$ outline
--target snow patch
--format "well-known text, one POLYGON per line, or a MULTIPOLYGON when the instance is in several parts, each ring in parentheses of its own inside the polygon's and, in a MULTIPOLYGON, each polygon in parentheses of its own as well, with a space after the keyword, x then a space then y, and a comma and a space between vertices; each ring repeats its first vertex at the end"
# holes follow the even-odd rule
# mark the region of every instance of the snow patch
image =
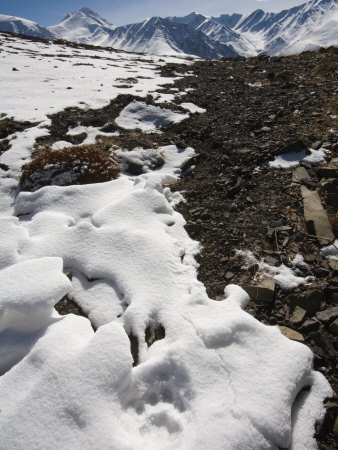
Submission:
POLYGON ((119 116, 114 121, 121 127, 127 129, 139 129, 146 133, 159 132, 159 127, 173 123, 178 123, 190 116, 188 114, 176 113, 168 109, 165 109, 134 100, 122 110, 119 116))
POLYGON ((192 103, 186 102, 180 104, 181 107, 187 110, 191 113, 205 113, 207 109, 201 108, 192 103))
MULTIPOLYGON (((282 264, 278 267, 272 266, 263 261, 259 261, 253 254, 251 251, 245 251, 239 250, 235 253, 245 262, 243 268, 249 268, 254 266, 258 267, 255 278, 259 279, 266 278, 273 278, 283 291, 290 291, 300 286, 314 281, 314 278, 310 276, 307 277, 299 276, 295 270, 282 264)), ((294 267, 300 266, 301 262, 300 256, 299 255, 295 257, 292 263, 294 267)))
POLYGON ((332 259, 338 260, 338 239, 336 239, 333 244, 326 246, 321 249, 322 254, 326 257, 332 259))
POLYGON ((310 163, 314 165, 325 161, 325 153, 324 149, 317 149, 319 150, 310 149, 310 155, 307 154, 306 149, 299 152, 292 152, 276 156, 274 160, 269 162, 268 164, 270 168, 279 169, 287 169, 298 166, 302 161, 310 163))

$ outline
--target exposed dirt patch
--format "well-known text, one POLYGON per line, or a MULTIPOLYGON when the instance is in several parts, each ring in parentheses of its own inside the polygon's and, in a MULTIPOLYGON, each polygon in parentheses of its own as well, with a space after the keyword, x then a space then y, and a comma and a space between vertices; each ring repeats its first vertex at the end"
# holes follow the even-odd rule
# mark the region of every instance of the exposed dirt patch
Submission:
MULTIPOLYGON (((67 108, 63 111, 49 116, 52 123, 49 129, 49 135, 40 137, 36 141, 35 152, 39 152, 40 148, 52 145, 55 142, 61 140, 67 141, 73 144, 80 144, 86 137, 83 133, 73 136, 67 135, 68 128, 74 128, 80 125, 87 127, 99 127, 102 132, 110 133, 118 131, 120 136, 110 137, 111 145, 117 148, 131 150, 136 147, 151 148, 157 148, 161 145, 165 145, 172 142, 168 136, 155 133, 145 134, 138 130, 126 130, 118 126, 114 121, 125 107, 135 99, 148 104, 158 106, 154 101, 152 97, 142 98, 135 97, 131 95, 119 95, 116 99, 112 100, 108 106, 98 109, 91 109, 85 110, 75 107, 67 108)), ((170 106, 176 109, 181 110, 175 105, 166 104, 159 106, 170 108, 170 106)))
MULTIPOLYGON (((24 130, 33 126, 37 125, 36 123, 28 122, 29 121, 20 122, 13 120, 15 119, 9 118, 4 118, 0 120, 0 139, 4 139, 13 134, 16 132, 20 132, 24 130)), ((1 153, 1 149, 0 147, 0 151, 1 153)))
POLYGON ((85 317, 87 317, 86 315, 77 303, 76 303, 72 300, 66 295, 54 305, 54 307, 59 314, 62 315, 73 314, 85 317))

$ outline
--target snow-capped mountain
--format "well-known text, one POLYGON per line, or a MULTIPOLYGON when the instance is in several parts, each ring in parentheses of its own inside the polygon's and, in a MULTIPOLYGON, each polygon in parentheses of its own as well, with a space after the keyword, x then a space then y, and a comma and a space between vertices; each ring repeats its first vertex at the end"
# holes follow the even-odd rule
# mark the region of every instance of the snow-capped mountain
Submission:
POLYGON ((49 27, 49 31, 58 37, 82 43, 113 47, 122 50, 160 55, 177 54, 186 54, 198 56, 205 58, 217 58, 221 56, 236 56, 236 51, 222 43, 213 41, 201 31, 197 31, 185 24, 175 23, 163 18, 154 17, 139 23, 116 27, 110 24, 88 8, 83 8, 78 11, 67 15, 60 24, 49 27))
POLYGON ((22 18, 0 14, 0 30, 3 31, 17 33, 30 36, 48 39, 52 39, 54 37, 47 28, 44 27, 35 22, 22 18))
POLYGON ((116 28, 111 34, 105 45, 128 51, 149 53, 158 55, 181 54, 186 54, 198 56, 204 58, 217 58, 223 56, 237 56, 237 52, 228 46, 210 39, 206 34, 185 24, 173 22, 159 17, 154 17, 140 23, 128 25, 116 28))
POLYGON ((223 14, 216 18, 218 22, 232 29, 234 28, 242 17, 244 15, 240 14, 234 13, 230 15, 228 14, 223 14))
POLYGON ((272 55, 287 54, 298 53, 305 50, 312 50, 317 49, 322 46, 338 45, 338 0, 312 0, 312 1, 296 7, 276 13, 266 13, 261 10, 257 10, 250 14, 241 18, 233 30, 240 34, 255 44, 258 52, 260 51, 272 55))
MULTIPOLYGON (((197 13, 193 13, 182 18, 174 17, 168 19, 174 23, 178 22, 186 24, 198 31, 201 31, 211 39, 231 47, 239 54, 246 56, 252 56, 256 54, 256 50, 253 44, 244 37, 237 33, 227 26, 220 22, 218 18, 210 17, 197 13)), ((238 15, 238 19, 242 16, 238 15)))
POLYGON ((111 32, 115 27, 102 18, 97 14, 88 8, 83 8, 78 11, 69 14, 57 25, 48 27, 49 31, 55 36, 71 41, 75 41, 81 43, 97 45, 102 45, 108 39, 111 32))
POLYGON ((278 55, 298 53, 304 50, 311 50, 338 44, 338 0, 312 0, 307 3, 278 13, 267 13, 259 9, 247 15, 235 14, 224 14, 217 17, 210 17, 195 12, 183 17, 176 16, 167 18, 153 17, 138 23, 115 27, 88 8, 83 8, 76 12, 67 15, 59 24, 45 28, 34 22, 16 17, 0 15, 0 30, 25 34, 49 39, 56 37, 76 42, 104 46, 110 46, 122 50, 160 55, 186 54, 207 58, 217 58, 221 56, 234 56, 238 55, 253 56, 260 53, 278 55))

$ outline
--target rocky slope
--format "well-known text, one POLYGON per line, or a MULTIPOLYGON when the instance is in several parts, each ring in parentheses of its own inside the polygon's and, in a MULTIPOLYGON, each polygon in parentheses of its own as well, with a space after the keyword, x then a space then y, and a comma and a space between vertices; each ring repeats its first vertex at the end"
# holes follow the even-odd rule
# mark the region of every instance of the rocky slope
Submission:
MULTIPOLYGON (((199 154, 182 168, 186 173, 176 187, 187 200, 178 207, 187 221, 186 229, 192 237, 201 242, 203 248, 200 258, 199 278, 204 283, 211 298, 221 301, 225 285, 236 282, 249 291, 251 298, 247 311, 265 324, 278 325, 287 336, 308 345, 315 354, 314 367, 324 373, 335 391, 335 396, 327 401, 326 421, 317 436, 319 449, 334 449, 337 436, 337 384, 336 361, 338 345, 337 324, 338 267, 334 259, 324 257, 321 248, 337 236, 337 156, 338 148, 337 123, 337 87, 338 53, 336 47, 289 57, 226 58, 220 61, 198 61, 188 67, 180 64, 168 64, 160 69, 164 76, 183 75, 175 84, 162 88, 164 94, 185 90, 184 102, 193 103, 205 109, 205 113, 197 114, 181 123, 164 127, 162 134, 143 134, 139 131, 120 130, 120 135, 115 138, 115 146, 131 149, 137 146, 152 148, 157 145, 177 144, 181 149, 192 146, 199 154), (311 149, 322 149, 328 163, 322 165, 314 165, 304 160, 300 169, 273 169, 267 164, 276 157, 291 151, 300 153, 311 149), (299 277, 310 277, 307 284, 285 291, 269 277, 267 283, 259 279, 262 260, 277 271, 282 265, 295 271, 299 277), (253 264, 247 264, 239 257, 238 250, 251 251, 254 257, 253 264), (312 219, 311 210, 319 201, 325 209, 312 219), (309 190, 317 198, 309 202, 309 190)), ((41 145, 74 138, 67 135, 67 130, 78 125, 99 126, 103 132, 117 130, 113 120, 135 97, 131 95, 121 95, 104 108, 83 110, 72 108, 51 116, 50 143, 44 137, 38 141, 41 145)), ((66 298, 57 307, 61 313, 82 311, 66 298)), ((173 99, 174 103, 167 106, 179 110, 182 99, 173 99)), ((152 95, 145 100, 151 105, 155 104, 152 95)), ((133 169, 140 174, 140 167, 133 169)))
MULTIPOLYGON (((285 333, 309 345, 315 355, 315 367, 324 372, 337 393, 336 359, 338 346, 337 329, 338 270, 336 261, 325 259, 319 249, 330 241, 315 239, 316 230, 306 227, 300 185, 306 186, 311 190, 318 189, 329 215, 332 229, 337 238, 337 151, 337 82, 333 74, 337 69, 338 53, 336 48, 316 53, 308 52, 292 57, 260 57, 249 59, 234 59, 221 62, 198 62, 192 68, 195 77, 182 79, 176 84, 180 89, 191 87, 187 100, 207 109, 207 113, 196 116, 193 122, 177 125, 173 131, 176 138, 197 149, 199 154, 193 170, 188 172, 176 188, 183 191, 187 202, 179 207, 188 222, 186 228, 203 246, 199 276, 213 298, 220 299, 225 285, 232 282, 255 287, 249 291, 252 298, 249 312, 264 323, 282 326, 285 333), (257 281, 257 266, 243 268, 243 262, 235 253, 239 249, 252 251, 258 261, 264 260, 271 266, 278 267, 282 263, 290 267, 295 254, 301 254, 308 265, 298 266, 299 275, 315 277, 310 285, 286 292, 273 285, 264 290, 257 281), (324 168, 302 163, 306 175, 299 178, 293 170, 273 170, 265 164, 279 154, 303 148, 324 148, 331 165, 324 168), (257 291, 261 300, 267 294, 264 302, 255 300, 257 291)), ((337 412, 337 399, 328 401, 327 423, 319 436, 319 447, 323 449, 335 448, 332 430, 337 412)), ((174 67, 166 69, 169 74, 174 67)))

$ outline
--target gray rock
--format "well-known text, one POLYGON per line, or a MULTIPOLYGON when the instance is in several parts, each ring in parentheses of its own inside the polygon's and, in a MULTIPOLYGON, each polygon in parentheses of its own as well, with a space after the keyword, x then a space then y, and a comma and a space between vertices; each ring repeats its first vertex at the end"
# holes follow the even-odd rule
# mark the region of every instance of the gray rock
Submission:
POLYGON ((307 227, 310 234, 315 234, 318 240, 321 245, 326 245, 330 242, 334 240, 334 237, 327 213, 322 206, 318 192, 314 191, 311 191, 304 186, 301 186, 301 193, 303 198, 304 210, 304 215, 307 227))
POLYGON ((331 162, 323 166, 322 166, 318 169, 318 173, 321 177, 326 178, 337 178, 338 176, 338 158, 335 158, 331 160, 331 162))
POLYGON ((303 167, 298 167, 293 171, 292 180, 293 182, 302 184, 305 183, 311 183, 311 178, 308 173, 306 169, 303 167))
POLYGON ((243 288, 248 294, 252 300, 257 301, 261 301, 267 303, 273 302, 275 293, 275 279, 264 279, 255 285, 243 286, 243 288))
POLYGON ((317 313, 316 315, 317 319, 324 323, 330 322, 338 317, 338 306, 334 306, 323 311, 317 313))
POLYGON ((338 336, 338 319, 336 319, 329 325, 328 330, 331 334, 332 334, 336 336, 338 336))
POLYGON ((331 178, 329 179, 322 179, 318 185, 317 190, 318 188, 319 193, 325 195, 323 194, 330 193, 338 193, 338 178, 331 178))
POLYGON ((298 306, 297 305, 291 317, 290 322, 292 326, 300 326, 304 321, 306 317, 306 310, 298 306))
POLYGON ((330 267, 334 272, 338 272, 338 260, 330 259, 328 260, 328 264, 330 267))
POLYGON ((326 200, 328 204, 333 206, 338 207, 338 194, 336 193, 328 193, 326 197, 326 200))
POLYGON ((334 424, 333 430, 335 437, 336 443, 338 443, 338 417, 337 417, 334 424))
POLYGON ((308 319, 310 320, 306 320, 300 328, 300 331, 306 333, 318 330, 319 329, 321 324, 320 323, 317 319, 308 319))
POLYGON ((298 295, 294 294, 290 294, 286 299, 288 303, 291 308, 295 308, 298 306, 305 310, 309 315, 313 315, 320 310, 321 304, 325 299, 323 292, 318 289, 310 290, 305 293, 307 294, 298 295))
POLYGON ((296 331, 284 326, 278 326, 278 327, 283 335, 285 336, 289 339, 294 340, 300 342, 304 342, 304 338, 302 334, 296 331))

